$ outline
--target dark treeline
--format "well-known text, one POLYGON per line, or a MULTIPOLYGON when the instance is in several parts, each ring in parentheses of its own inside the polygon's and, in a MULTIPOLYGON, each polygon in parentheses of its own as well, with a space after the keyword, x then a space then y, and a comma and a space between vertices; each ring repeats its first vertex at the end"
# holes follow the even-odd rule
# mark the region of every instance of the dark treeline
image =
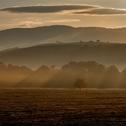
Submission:
POLYGON ((20 67, 20 66, 10 64, 6 65, 7 64, 0 63, 0 87, 11 87, 16 84, 18 83, 30 75, 33 71, 30 69, 24 66, 20 67))
POLYGON ((126 69, 120 72, 116 66, 114 65, 110 65, 112 66, 107 67, 101 64, 94 62, 72 62, 63 66, 54 77, 50 80, 49 81, 46 86, 53 87, 65 87, 65 88, 70 87, 74 87, 91 88, 122 88, 126 87, 126 69))
POLYGON ((34 70, 34 71, 26 67, 21 67, 14 65, 6 65, 1 63, 0 66, 0 86, 3 87, 23 87, 32 88, 36 87, 47 88, 126 88, 126 69, 119 71, 117 67, 114 65, 109 66, 107 67, 103 65, 93 61, 88 61, 90 62, 71 62, 61 67, 60 69, 55 67, 56 66, 47 67, 49 66, 42 66, 36 70, 34 70))

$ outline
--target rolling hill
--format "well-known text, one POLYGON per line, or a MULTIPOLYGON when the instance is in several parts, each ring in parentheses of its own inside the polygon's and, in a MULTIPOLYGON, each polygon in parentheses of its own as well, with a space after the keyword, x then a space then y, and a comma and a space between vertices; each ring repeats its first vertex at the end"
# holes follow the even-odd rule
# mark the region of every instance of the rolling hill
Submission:
POLYGON ((89 27, 79 27, 77 28, 68 26, 60 25, 55 25, 51 26, 46 26, 34 28, 17 28, 0 31, 0 45, 1 45, 0 49, 4 49, 16 47, 25 47, 42 44, 43 43, 53 43, 57 41, 66 42, 76 42, 81 40, 84 41, 88 41, 92 40, 94 41, 98 40, 105 41, 114 42, 119 42, 123 43, 126 42, 126 38, 125 36, 126 32, 126 28, 121 28, 113 29, 107 28, 89 27))
POLYGON ((116 65, 120 68, 122 68, 126 67, 126 44, 113 43, 95 42, 77 42, 75 43, 61 43, 45 44, 24 48, 16 48, 8 50, 2 51, 0 53, 0 61, 5 63, 9 63, 19 65, 25 65, 33 68, 37 68, 42 65, 53 65, 60 66, 71 61, 95 61, 101 63, 105 65, 116 65))

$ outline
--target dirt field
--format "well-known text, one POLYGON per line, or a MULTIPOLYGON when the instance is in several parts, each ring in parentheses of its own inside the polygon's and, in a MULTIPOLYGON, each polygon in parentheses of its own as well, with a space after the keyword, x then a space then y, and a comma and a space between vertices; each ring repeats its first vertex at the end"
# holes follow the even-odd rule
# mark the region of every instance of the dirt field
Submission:
POLYGON ((3 89, 5 90, 0 90, 0 126, 6 126, 10 125, 17 126, 126 126, 126 90, 71 90, 58 90, 45 89, 47 90, 41 89, 17 89, 19 90, 13 89, 3 89))

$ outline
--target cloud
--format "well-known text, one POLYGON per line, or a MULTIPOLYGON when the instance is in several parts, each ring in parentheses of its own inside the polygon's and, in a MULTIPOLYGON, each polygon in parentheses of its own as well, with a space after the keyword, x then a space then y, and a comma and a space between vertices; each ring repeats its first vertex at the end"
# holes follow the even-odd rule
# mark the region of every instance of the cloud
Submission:
POLYGON ((47 22, 55 23, 59 23, 70 22, 79 22, 81 20, 79 19, 63 19, 59 20, 52 20, 47 22))
POLYGON ((115 9, 107 8, 94 8, 96 9, 91 9, 87 11, 74 12, 76 13, 73 14, 83 14, 96 15, 119 15, 126 14, 126 10, 115 9))
POLYGON ((113 8, 105 8, 100 6, 90 5, 55 5, 53 6, 35 6, 19 7, 14 7, 2 9, 0 10, 5 12, 6 12, 6 11, 18 13, 51 13, 64 12, 78 14, 82 14, 97 15, 119 15, 126 14, 126 10, 117 9, 113 8))
POLYGON ((19 22, 18 25, 18 26, 23 27, 27 27, 28 28, 40 26, 44 23, 40 21, 21 21, 23 22, 19 22))
POLYGON ((14 7, 10 8, 0 9, 3 11, 7 11, 21 13, 53 13, 65 11, 70 10, 81 10, 94 8, 94 6, 86 5, 58 5, 54 6, 35 6, 21 7, 14 7))
POLYGON ((18 27, 24 28, 25 27, 37 27, 51 25, 68 25, 78 27, 83 27, 81 26, 88 27, 125 27, 126 25, 126 10, 117 9, 98 6, 92 5, 67 5, 61 6, 56 5, 58 6, 36 6, 37 9, 32 9, 32 7, 25 7, 29 9, 27 10, 19 11, 18 8, 25 8, 23 7, 17 7, 14 9, 15 11, 10 12, 11 9, 5 9, 2 11, 0 11, 0 30, 13 28, 18 27), (50 10, 46 9, 48 8, 52 8, 50 10), (40 8, 42 9, 39 10, 39 7, 40 8), (56 7, 57 9, 54 8, 56 7))

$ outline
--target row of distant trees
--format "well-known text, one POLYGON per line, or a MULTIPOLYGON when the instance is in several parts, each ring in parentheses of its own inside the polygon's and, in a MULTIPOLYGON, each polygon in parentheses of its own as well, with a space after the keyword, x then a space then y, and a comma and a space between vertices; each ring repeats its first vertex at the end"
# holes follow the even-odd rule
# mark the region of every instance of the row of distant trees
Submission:
POLYGON ((58 87, 63 87, 63 86, 67 87, 82 88, 126 88, 126 69, 122 70, 124 71, 119 71, 117 67, 114 65, 112 65, 108 67, 105 66, 96 62, 90 61, 92 62, 71 62, 63 66, 54 77, 50 80, 49 81, 50 85, 53 84, 58 87))
POLYGON ((65 65, 60 68, 57 68, 53 66, 52 67, 44 66, 41 67, 36 70, 32 70, 27 68, 28 67, 21 67, 14 65, 6 65, 1 63, 0 66, 0 84, 10 84, 10 83, 14 84, 18 83, 18 85, 27 85, 27 83, 30 85, 37 86, 37 84, 40 86, 42 86, 50 88, 126 88, 126 69, 119 71, 117 67, 114 65, 107 67, 103 65, 93 61, 88 61, 90 62, 71 62, 65 65))

